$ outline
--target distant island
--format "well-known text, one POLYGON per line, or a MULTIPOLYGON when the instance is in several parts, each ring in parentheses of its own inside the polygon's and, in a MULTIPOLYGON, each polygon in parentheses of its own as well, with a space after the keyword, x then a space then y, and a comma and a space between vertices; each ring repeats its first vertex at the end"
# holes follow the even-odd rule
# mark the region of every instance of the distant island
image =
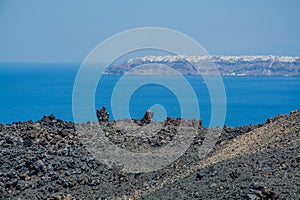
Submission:
POLYGON ((172 70, 176 70, 183 75, 211 75, 215 73, 211 69, 217 69, 222 76, 300 76, 300 56, 275 56, 271 55, 265 56, 193 56, 178 55, 174 56, 151 56, 139 57, 132 59, 130 59, 120 64, 115 64, 109 67, 103 74, 123 75, 125 73, 129 73, 133 75, 173 75, 166 71, 161 70, 163 65, 164 69, 168 68, 172 70))

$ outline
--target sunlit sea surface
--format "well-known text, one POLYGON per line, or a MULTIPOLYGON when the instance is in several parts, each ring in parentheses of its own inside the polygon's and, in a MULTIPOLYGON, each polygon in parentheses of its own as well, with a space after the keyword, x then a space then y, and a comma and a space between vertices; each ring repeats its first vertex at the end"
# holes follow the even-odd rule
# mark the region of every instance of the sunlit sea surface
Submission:
MULTIPOLYGON (((45 115, 55 114, 57 118, 73 121, 72 106, 72 95, 74 83, 79 66, 72 64, 1 64, 0 69, 0 123, 9 123, 19 121, 38 120, 45 115)), ((236 126, 261 123, 265 122, 267 118, 274 116, 280 113, 285 114, 293 110, 300 109, 300 77, 223 77, 226 94, 226 117, 225 124, 231 126, 236 126)), ((115 100, 125 102, 132 118, 141 118, 146 110, 150 108, 154 110, 154 119, 161 121, 165 116, 181 117, 180 101, 177 94, 173 91, 161 85, 153 84, 142 85, 130 95, 130 99, 120 98, 115 100)), ((206 84, 202 77, 196 76, 185 76, 186 80, 189 82, 197 97, 200 113, 200 117, 203 121, 205 126, 208 126, 211 118, 211 103, 210 94, 206 84)), ((102 75, 95 96, 95 108, 107 107, 110 114, 110 119, 114 119, 111 107, 111 102, 113 91, 121 77, 114 75, 102 75)), ((146 77, 140 76, 134 76, 126 84, 130 87, 146 77)), ((173 76, 162 76, 154 78, 168 80, 172 82, 173 76)), ((182 89, 182 83, 173 81, 173 86, 182 89)), ((126 113, 118 112, 118 118, 127 117, 126 113)), ((192 98, 186 91, 187 95, 180 98, 192 98)), ((114 110, 125 110, 116 107, 114 110)), ((118 96, 126 96, 124 89, 124 93, 118 96)))

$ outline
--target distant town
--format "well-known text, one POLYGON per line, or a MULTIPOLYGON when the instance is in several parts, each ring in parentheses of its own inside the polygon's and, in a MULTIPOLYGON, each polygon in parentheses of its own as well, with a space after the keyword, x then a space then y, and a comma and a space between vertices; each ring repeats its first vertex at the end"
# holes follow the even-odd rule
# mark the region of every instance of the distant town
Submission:
POLYGON ((275 56, 271 55, 263 56, 193 56, 177 55, 175 56, 147 56, 130 59, 120 64, 116 64, 109 67, 104 73, 107 74, 122 75, 125 73, 136 75, 174 75, 171 70, 175 71, 182 75, 213 75, 217 72, 223 76, 300 76, 300 56, 275 56), (172 69, 165 71, 166 68, 172 69))

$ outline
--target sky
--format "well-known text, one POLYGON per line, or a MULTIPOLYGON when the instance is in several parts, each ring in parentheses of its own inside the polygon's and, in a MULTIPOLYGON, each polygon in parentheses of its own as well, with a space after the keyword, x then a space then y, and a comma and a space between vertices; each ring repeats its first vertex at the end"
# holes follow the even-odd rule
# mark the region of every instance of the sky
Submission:
POLYGON ((135 0, 100 0, 96 1, 90 0, 25 0, 0 0, 0 62, 65 62, 80 63, 96 45, 114 34, 130 29, 144 27, 160 27, 173 29, 191 37, 199 43, 212 55, 281 55, 300 56, 300 0, 253 0, 249 1, 227 0, 190 0, 186 1, 180 0, 153 0, 149 1, 135 0))

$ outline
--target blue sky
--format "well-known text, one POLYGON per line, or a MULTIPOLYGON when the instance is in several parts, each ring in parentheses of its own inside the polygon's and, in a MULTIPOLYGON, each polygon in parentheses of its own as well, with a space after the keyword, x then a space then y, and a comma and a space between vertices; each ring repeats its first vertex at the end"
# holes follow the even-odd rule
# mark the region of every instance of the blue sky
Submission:
POLYGON ((128 29, 152 26, 170 28, 186 34, 198 41, 211 55, 260 55, 264 54, 285 55, 300 55, 300 0, 277 1, 273 0, 254 0, 248 1, 226 0, 209 0, 205 1, 197 0, 182 1, 166 0, 153 0, 149 1, 135 0, 120 1, 112 0, 103 1, 53 0, 44 1, 34 0, 0 0, 0 62, 81 62, 94 47, 102 41, 112 35, 128 29))

